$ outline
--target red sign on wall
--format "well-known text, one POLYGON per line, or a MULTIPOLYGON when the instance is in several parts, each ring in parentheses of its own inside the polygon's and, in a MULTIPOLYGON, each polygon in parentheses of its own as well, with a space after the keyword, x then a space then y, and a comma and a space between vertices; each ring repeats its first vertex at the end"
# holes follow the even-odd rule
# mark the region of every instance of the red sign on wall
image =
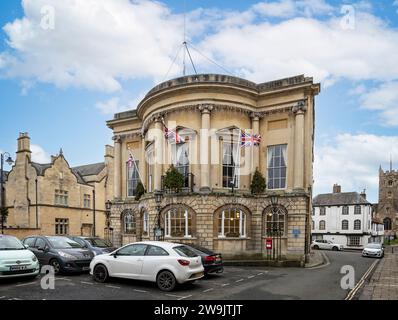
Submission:
POLYGON ((272 248, 272 238, 266 238, 266 249, 271 250, 272 248))

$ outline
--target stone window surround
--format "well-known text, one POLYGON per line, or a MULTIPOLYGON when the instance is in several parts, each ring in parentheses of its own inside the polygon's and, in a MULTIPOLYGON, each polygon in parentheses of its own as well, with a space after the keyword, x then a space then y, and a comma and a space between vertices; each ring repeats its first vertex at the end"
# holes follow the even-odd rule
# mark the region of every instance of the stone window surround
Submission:
POLYGON ((226 204, 221 207, 215 210, 213 217, 213 239, 218 240, 245 240, 250 239, 251 234, 252 220, 252 215, 249 209, 244 206, 240 204, 226 204), (246 231, 244 236, 234 237, 225 237, 227 236, 221 237, 219 235, 219 215, 225 210, 232 207, 233 207, 245 213, 245 223, 246 231))

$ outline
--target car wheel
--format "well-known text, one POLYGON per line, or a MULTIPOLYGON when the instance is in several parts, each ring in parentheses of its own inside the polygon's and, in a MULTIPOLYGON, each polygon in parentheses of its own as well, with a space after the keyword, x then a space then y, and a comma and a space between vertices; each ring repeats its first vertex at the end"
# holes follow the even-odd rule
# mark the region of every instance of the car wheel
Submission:
POLYGON ((104 265, 100 264, 94 267, 93 273, 93 277, 96 282, 104 283, 105 282, 108 280, 109 276, 107 269, 104 265))
POLYGON ((54 273, 55 275, 59 275, 61 273, 62 269, 60 264, 58 260, 56 259, 52 259, 54 260, 51 260, 49 264, 54 268, 54 273))
POLYGON ((338 247, 335 246, 331 249, 334 251, 338 251, 339 250, 338 247))
POLYGON ((319 246, 318 245, 314 245, 313 247, 315 250, 319 250, 319 246))
POLYGON ((160 290, 165 291, 171 291, 175 288, 177 283, 176 280, 176 279, 172 272, 168 271, 163 271, 159 273, 157 277, 157 284, 160 290))

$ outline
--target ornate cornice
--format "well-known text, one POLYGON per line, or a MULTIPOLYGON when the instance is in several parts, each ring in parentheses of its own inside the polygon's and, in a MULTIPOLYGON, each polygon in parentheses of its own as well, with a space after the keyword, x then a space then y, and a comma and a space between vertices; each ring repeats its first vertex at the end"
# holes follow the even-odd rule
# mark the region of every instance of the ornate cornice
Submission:
POLYGON ((137 138, 137 137, 142 138, 142 136, 141 129, 140 131, 136 131, 127 133, 118 134, 113 136, 112 140, 113 140, 116 142, 121 142, 128 139, 132 139, 137 138))
POLYGON ((290 106, 278 107, 264 111, 257 111, 254 107, 250 106, 242 106, 223 104, 193 104, 181 106, 158 112, 152 114, 144 120, 141 131, 141 133, 143 136, 146 132, 150 124, 154 122, 159 121, 164 117, 175 112, 180 112, 182 111, 187 112, 195 110, 202 112, 209 112, 230 111, 239 112, 249 117, 255 117, 262 118, 272 114, 282 113, 286 112, 289 113, 293 111, 293 110, 299 103, 293 106, 291 104, 290 106))
POLYGON ((292 107, 292 112, 296 114, 299 113, 304 113, 307 109, 307 99, 303 100, 301 100, 297 102, 297 104, 292 107))

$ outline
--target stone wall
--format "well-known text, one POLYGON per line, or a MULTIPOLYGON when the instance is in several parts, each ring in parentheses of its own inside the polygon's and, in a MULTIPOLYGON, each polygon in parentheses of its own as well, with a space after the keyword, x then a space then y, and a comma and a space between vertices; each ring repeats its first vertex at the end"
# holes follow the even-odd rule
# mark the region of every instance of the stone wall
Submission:
MULTIPOLYGON (((161 216, 173 205, 187 206, 195 215, 192 238, 165 238, 166 241, 185 243, 193 243, 213 250, 222 253, 225 258, 246 258, 262 256, 266 257, 264 227, 264 212, 271 204, 268 196, 258 196, 258 197, 243 195, 214 194, 206 195, 192 194, 190 195, 166 195, 161 204, 161 216), (231 205, 240 207, 247 215, 247 236, 243 238, 218 238, 218 231, 215 226, 217 222, 217 214, 223 206, 231 205)), ((113 228, 113 245, 120 246, 135 241, 154 240, 153 229, 157 224, 157 210, 153 196, 146 195, 139 201, 121 201, 113 203, 111 213, 111 224, 113 228), (122 218, 122 213, 127 209, 132 209, 137 216, 137 234, 133 236, 124 234, 122 218), (142 224, 141 214, 143 210, 148 210, 150 219, 150 231, 149 236, 141 236, 140 232, 142 224)), ((306 225, 308 221, 309 211, 307 198, 308 194, 283 194, 279 199, 279 204, 287 210, 285 233, 281 240, 281 255, 283 259, 300 261, 304 259, 306 239, 310 230, 306 225)), ((162 217, 161 224, 164 228, 164 218, 162 217)))

